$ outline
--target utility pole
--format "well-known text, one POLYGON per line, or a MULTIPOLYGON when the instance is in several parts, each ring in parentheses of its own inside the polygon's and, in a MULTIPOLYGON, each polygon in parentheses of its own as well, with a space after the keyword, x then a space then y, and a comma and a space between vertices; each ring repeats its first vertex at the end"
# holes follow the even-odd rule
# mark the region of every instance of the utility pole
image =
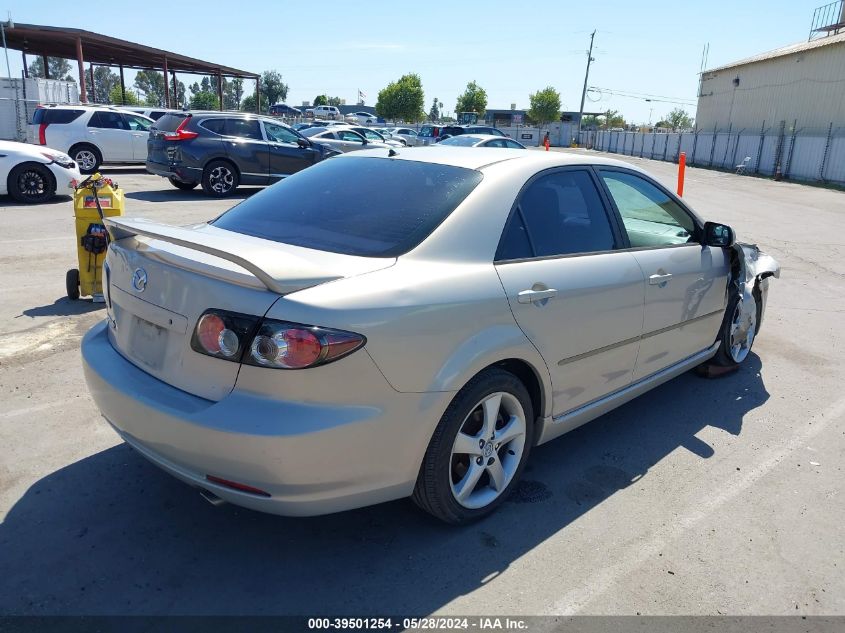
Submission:
POLYGON ((587 89, 590 66, 591 62, 594 61, 592 54, 594 38, 596 31, 594 30, 591 35, 590 46, 587 57, 588 57, 580 106, 578 125, 578 141, 580 141, 581 125, 581 120, 583 117, 585 97, 587 89))

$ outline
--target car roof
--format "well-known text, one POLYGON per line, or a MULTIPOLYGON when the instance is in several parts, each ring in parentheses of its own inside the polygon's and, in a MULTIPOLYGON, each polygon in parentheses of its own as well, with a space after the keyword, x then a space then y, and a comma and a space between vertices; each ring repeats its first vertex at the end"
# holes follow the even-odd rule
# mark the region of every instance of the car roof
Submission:
POLYGON ((626 162, 598 156, 581 151, 575 152, 549 152, 533 150, 526 151, 522 149, 445 146, 437 145, 423 147, 390 149, 394 153, 390 157, 385 149, 361 150, 333 158, 342 160, 344 156, 375 157, 433 163, 478 170, 505 161, 519 161, 523 163, 535 163, 538 169, 570 165, 601 165, 627 167, 640 171, 640 169, 626 162))

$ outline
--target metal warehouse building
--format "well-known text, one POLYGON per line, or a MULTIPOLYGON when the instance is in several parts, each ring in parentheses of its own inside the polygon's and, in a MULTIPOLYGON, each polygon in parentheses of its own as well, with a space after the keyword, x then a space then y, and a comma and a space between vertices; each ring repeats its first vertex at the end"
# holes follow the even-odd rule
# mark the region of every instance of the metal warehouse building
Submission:
POLYGON ((834 127, 845 125, 845 32, 781 48, 704 72, 702 76, 695 126, 704 130, 720 129, 749 130, 776 127, 783 121, 788 129, 793 125, 805 130, 816 129, 826 131, 832 122, 834 127))

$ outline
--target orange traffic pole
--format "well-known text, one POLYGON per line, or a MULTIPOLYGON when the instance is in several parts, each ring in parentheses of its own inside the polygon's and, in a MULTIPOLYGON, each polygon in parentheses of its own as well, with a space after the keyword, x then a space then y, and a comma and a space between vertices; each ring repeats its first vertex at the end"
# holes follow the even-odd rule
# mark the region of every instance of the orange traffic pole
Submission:
POLYGON ((547 135, 544 140, 544 143, 545 151, 549 151, 550 145, 549 137, 547 135))
POLYGON ((678 170, 677 193, 679 197, 683 197, 685 171, 686 157, 685 152, 681 152, 679 156, 678 170))

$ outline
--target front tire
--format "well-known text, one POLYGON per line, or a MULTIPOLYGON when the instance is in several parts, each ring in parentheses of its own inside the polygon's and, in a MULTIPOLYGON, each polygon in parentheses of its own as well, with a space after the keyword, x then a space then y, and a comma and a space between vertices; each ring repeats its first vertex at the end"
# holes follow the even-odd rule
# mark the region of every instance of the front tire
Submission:
POLYGON ((759 329, 761 313, 761 307, 759 293, 756 288, 746 300, 741 293, 735 294, 729 302, 719 334, 720 347, 712 361, 719 366, 733 368, 738 366, 744 362, 750 352, 759 329), (745 300, 750 301, 754 304, 746 310, 744 304, 745 300))
POLYGON ((189 191, 194 189, 201 183, 197 182, 189 182, 181 181, 171 177, 172 178, 168 178, 169 182, 177 189, 185 191, 189 191))
POLYGON ((214 197, 221 198, 231 195, 237 188, 239 184, 239 176, 237 171, 231 163, 221 160, 215 160, 208 164, 203 171, 202 182, 203 189, 206 194, 214 197))
POLYGON ((18 202, 29 204, 35 204, 45 202, 54 196, 56 191, 56 185, 54 177, 48 168, 41 164, 35 163, 26 163, 17 166, 10 172, 7 184, 9 194, 18 202))
POLYGON ((441 520, 453 524, 465 524, 479 519, 493 512, 508 496, 521 475, 533 443, 533 408, 527 389, 515 375, 497 368, 490 368, 472 379, 457 395, 441 418, 425 454, 412 498, 419 507, 441 520))

